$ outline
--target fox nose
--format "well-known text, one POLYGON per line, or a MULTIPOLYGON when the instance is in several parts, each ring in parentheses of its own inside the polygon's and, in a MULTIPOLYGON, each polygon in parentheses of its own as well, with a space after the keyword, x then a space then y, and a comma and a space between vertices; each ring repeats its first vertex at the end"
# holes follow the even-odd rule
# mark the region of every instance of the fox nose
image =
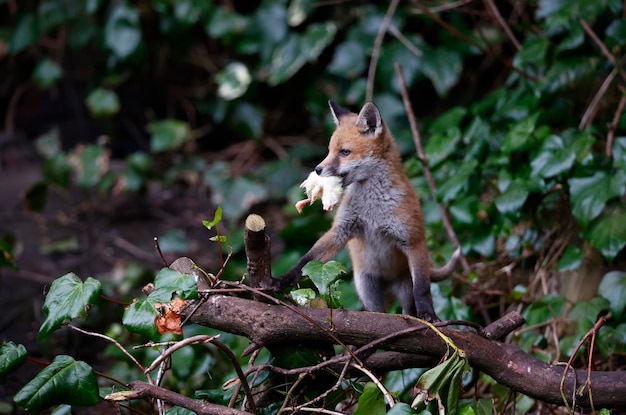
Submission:
POLYGON ((323 167, 319 165, 315 167, 315 171, 317 175, 321 175, 323 171, 323 167))

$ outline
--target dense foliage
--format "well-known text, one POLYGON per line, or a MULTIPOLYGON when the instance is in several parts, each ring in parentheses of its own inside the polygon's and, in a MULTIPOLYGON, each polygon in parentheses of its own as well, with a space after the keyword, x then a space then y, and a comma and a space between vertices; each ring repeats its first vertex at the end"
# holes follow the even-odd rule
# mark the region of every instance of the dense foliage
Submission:
MULTIPOLYGON (((576 0, 420 2, 322 2, 311 0, 211 1, 195 0, 115 1, 42 0, 0 2, 0 55, 0 105, 5 115, 4 130, 32 135, 42 161, 41 181, 26 192, 25 204, 32 212, 45 208, 48 194, 56 189, 77 189, 96 206, 128 197, 145 198, 150 187, 168 188, 183 185, 209 191, 215 206, 222 205, 233 256, 223 273, 236 279, 244 267, 239 219, 266 204, 283 211, 288 220, 281 233, 286 249, 274 266, 277 273, 289 267, 329 221, 311 207, 297 218, 291 206, 301 197, 297 185, 321 157, 332 125, 326 102, 330 99, 355 110, 368 98, 379 106, 406 157, 406 169, 422 198, 433 258, 439 263, 453 252, 436 203, 444 204, 470 266, 463 272, 463 282, 443 283, 433 287, 439 317, 473 319, 484 323, 510 309, 522 309, 529 328, 513 338, 524 349, 550 361, 567 359, 601 312, 610 310, 612 318, 596 342, 600 369, 623 368, 626 336, 624 252, 626 233, 626 127, 623 60, 626 38, 623 2, 616 0, 576 0), (401 63, 437 190, 432 194, 417 160, 394 66, 401 63), (50 108, 67 100, 75 109, 50 113, 50 108), (113 167, 117 158, 125 160, 120 167, 113 167)), ((180 390, 204 388, 198 396, 212 401, 229 399, 215 389, 232 374, 228 364, 194 346, 174 357, 169 387, 180 390)), ((388 377, 389 389, 407 394, 418 375, 410 371, 388 377)), ((117 362, 109 371, 124 382, 142 377, 135 367, 117 362)), ((0 266, 16 266, 10 237, 0 237, 0 266)), ((79 310, 69 317, 53 313, 53 323, 45 322, 46 336, 87 307, 68 298, 79 310)), ((509 405, 505 388, 494 385, 489 392, 499 412, 509 405)), ((140 314, 125 328, 154 340, 140 314)), ((12 354, 3 368, 14 370, 18 346, 6 342, 1 355, 12 354)), ((344 307, 359 307, 347 282, 341 282, 344 307)), ((110 336, 137 343, 117 322, 107 329, 110 336)), ((148 296, 126 311, 155 310, 148 296)), ((245 348, 241 338, 222 338, 237 354, 245 348)), ((147 362, 155 358, 157 351, 146 348, 135 353, 147 362)), ((86 369, 78 362, 56 358, 53 364, 86 369)), ((162 242, 185 245, 184 236, 175 233, 162 242)), ((83 290, 81 280, 64 276, 62 282, 83 290)), ((350 384, 357 396, 367 396, 371 389, 350 384)), ((124 361, 118 350, 111 346, 106 355, 124 361)), ((517 410, 537 404, 521 398, 517 410)), ((92 305, 100 285, 84 299, 92 305)), ((115 297, 120 291, 105 287, 106 295, 115 297)), ((186 335, 204 330, 190 327, 186 335)), ((166 286, 168 296, 176 289, 166 286)))

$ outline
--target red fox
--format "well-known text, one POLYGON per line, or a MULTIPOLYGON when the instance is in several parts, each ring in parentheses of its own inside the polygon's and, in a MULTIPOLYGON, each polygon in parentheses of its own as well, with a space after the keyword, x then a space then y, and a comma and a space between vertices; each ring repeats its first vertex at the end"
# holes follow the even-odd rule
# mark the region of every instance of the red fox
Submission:
POLYGON ((328 156, 314 169, 319 176, 340 176, 345 191, 338 208, 332 226, 297 263, 294 268, 281 276, 265 280, 262 284, 264 288, 279 291, 295 284, 302 278, 302 269, 309 261, 316 260, 324 262, 329 261, 347 245, 351 258, 356 289, 365 309, 369 311, 384 312, 384 299, 386 291, 391 290, 397 297, 404 313, 430 321, 437 321, 430 290, 430 281, 439 281, 449 276, 455 267, 458 251, 442 269, 431 269, 420 202, 404 171, 401 157, 394 139, 378 109, 373 103, 367 102, 357 115, 329 101, 336 128, 330 139, 328 156))

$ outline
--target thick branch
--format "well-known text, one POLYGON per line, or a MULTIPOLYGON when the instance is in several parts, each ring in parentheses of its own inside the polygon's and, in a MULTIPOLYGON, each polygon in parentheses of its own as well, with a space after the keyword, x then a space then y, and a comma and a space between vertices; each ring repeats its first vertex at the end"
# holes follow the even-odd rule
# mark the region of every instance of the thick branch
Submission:
MULTIPOLYGON (((256 344, 265 346, 279 343, 332 341, 328 333, 318 328, 328 326, 329 310, 301 308, 301 313, 317 323, 316 327, 301 316, 286 308, 243 299, 216 295, 209 298, 190 318, 192 322, 247 337, 256 344)), ((442 332, 451 338, 454 343, 466 352, 471 365, 489 375, 501 384, 536 399, 555 404, 563 405, 560 388, 564 366, 547 364, 527 354, 515 346, 486 339, 476 334, 448 328, 441 328, 442 332)), ((345 343, 360 346, 367 344, 376 339, 414 327, 416 331, 411 334, 392 338, 376 347, 380 349, 439 358, 446 352, 446 345, 439 336, 429 329, 419 330, 420 323, 405 316, 377 313, 340 310, 333 310, 334 329, 332 334, 345 343)), ((617 408, 626 407, 626 372, 608 372, 592 372, 593 402, 596 407, 617 408)), ((569 370, 564 383, 564 393, 570 400, 573 393, 586 380, 587 372, 569 370)), ((575 404, 588 408, 590 404, 587 387, 575 404)))
MULTIPOLYGON (((247 258, 247 273, 252 287, 260 287, 260 282, 271 277, 271 269, 270 240, 265 231, 266 224, 264 220, 260 215, 252 214, 247 217, 245 224, 245 232, 244 241, 247 258)), ((255 300, 260 300, 258 296, 254 296, 255 300)))

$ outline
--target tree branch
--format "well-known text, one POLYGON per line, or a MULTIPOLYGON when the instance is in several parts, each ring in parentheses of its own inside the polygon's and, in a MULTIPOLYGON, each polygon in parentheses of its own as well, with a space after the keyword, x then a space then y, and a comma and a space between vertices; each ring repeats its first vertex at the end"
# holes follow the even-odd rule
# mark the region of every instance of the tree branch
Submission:
POLYGON ((199 415, 252 415, 251 413, 194 399, 166 389, 140 381, 134 381, 129 384, 130 390, 113 393, 105 397, 106 400, 113 401, 124 401, 136 399, 155 398, 190 410, 199 415))
MULTIPOLYGON (((295 314, 287 308, 239 298, 213 295, 189 319, 195 323, 247 337, 258 345, 266 346, 281 343, 301 343, 325 341, 332 342, 329 333, 319 328, 327 325, 329 310, 300 308, 301 315, 295 314)), ((494 378, 497 382, 525 395, 550 403, 564 405, 560 387, 563 376, 563 389, 565 396, 572 397, 578 392, 576 387, 586 382, 587 372, 569 370, 564 378, 564 366, 547 364, 529 355, 515 346, 486 339, 474 333, 447 328, 439 329, 466 353, 471 365, 494 378)), ((446 353, 447 347, 438 335, 430 330, 419 330, 412 334, 393 338, 394 333, 413 327, 419 327, 420 323, 406 316, 366 312, 358 312, 339 309, 333 312, 334 329, 332 335, 346 344, 361 346, 384 336, 393 336, 376 347, 393 352, 438 358, 446 353)), ((596 407, 617 408, 626 407, 626 396, 622 392, 626 387, 626 373, 618 371, 597 372, 593 371, 590 381, 593 385, 593 402, 596 407)), ((577 398, 576 404, 589 409, 592 403, 587 388, 577 398)), ((407 360, 399 367, 406 368, 407 360)))

